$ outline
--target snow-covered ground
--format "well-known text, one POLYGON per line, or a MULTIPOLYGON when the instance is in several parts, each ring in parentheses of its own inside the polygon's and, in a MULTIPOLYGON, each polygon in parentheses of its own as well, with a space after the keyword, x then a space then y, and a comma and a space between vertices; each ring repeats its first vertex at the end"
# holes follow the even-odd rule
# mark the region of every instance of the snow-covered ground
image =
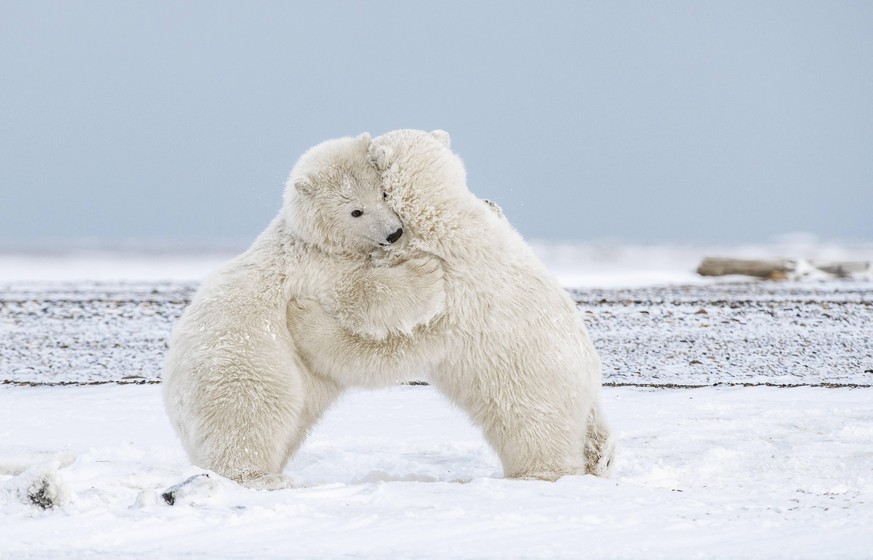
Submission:
MULTIPOLYGON (((501 480, 500 465, 476 429, 427 386, 348 394, 321 423, 286 470, 300 483, 297 489, 271 493, 250 492, 215 476, 199 477, 176 491, 176 505, 166 505, 160 493, 202 472, 189 463, 165 419, 158 385, 39 387, 0 385, 0 558, 873 558, 873 389, 752 387, 655 390, 637 387, 605 387, 603 403, 620 440, 613 478, 568 477, 555 483, 501 480)), ((873 260, 873 244, 827 244, 800 237, 769 244, 742 247, 634 246, 614 244, 536 245, 542 260, 573 293, 602 353, 606 375, 704 385, 739 376, 740 380, 870 383, 873 376, 873 304, 870 280, 774 284, 698 278, 693 270, 704 256, 803 258, 825 260, 873 260)), ((88 251, 37 253, 0 251, 0 367, 15 380, 88 380, 92 374, 118 381, 134 370, 154 381, 168 328, 201 278, 233 254, 229 252, 156 253, 88 251)))
MULTIPOLYGON (((873 332, 873 281, 790 282, 778 283, 757 281, 623 289, 575 289, 571 291, 603 361, 604 382, 609 384, 704 385, 745 383, 791 385, 873 385, 873 350, 868 333, 873 332)), ((91 283, 74 282, 21 286, 0 286, 0 383, 54 384, 159 381, 170 331, 196 289, 196 283, 118 282, 91 283)), ((419 373, 410 371, 411 380, 419 373)))
POLYGON ((178 492, 174 507, 159 496, 166 488, 202 471, 189 465, 165 420, 157 386, 101 386, 97 387, 0 388, 0 468, 18 465, 37 451, 54 452, 66 466, 48 462, 16 477, 0 475, 0 557, 5 558, 593 558, 873 558, 873 395, 870 390, 731 388, 660 391, 626 388, 606 388, 603 401, 620 440, 615 474, 608 481, 589 476, 569 477, 555 483, 501 480, 499 463, 478 432, 430 387, 400 387, 382 391, 350 393, 320 424, 288 469, 300 488, 270 493, 251 492, 219 478, 199 478, 178 492), (55 486, 63 505, 47 512, 25 502, 23 487, 39 478, 55 486))

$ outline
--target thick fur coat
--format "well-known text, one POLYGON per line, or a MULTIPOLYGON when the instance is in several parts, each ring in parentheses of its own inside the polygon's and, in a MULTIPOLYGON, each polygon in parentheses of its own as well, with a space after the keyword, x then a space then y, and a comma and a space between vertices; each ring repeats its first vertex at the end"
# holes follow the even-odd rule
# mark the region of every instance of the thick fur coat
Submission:
POLYGON ((323 142, 302 156, 290 175, 281 212, 247 251, 221 268, 204 282, 172 332, 163 378, 163 396, 170 419, 193 463, 254 488, 273 489, 291 485, 282 470, 311 427, 347 385, 373 385, 369 381, 344 374, 327 376, 312 371, 299 355, 297 343, 287 324, 315 300, 341 329, 360 337, 404 337, 430 321, 444 310, 443 271, 436 260, 405 249, 403 259, 388 259, 392 250, 405 244, 406 237, 397 214, 387 205, 378 172, 369 161, 369 135, 323 142))
POLYGON ((440 262, 445 289, 444 311, 430 321, 420 321, 410 334, 385 334, 385 329, 358 328, 357 334, 342 326, 332 302, 303 301, 300 307, 289 307, 288 324, 303 363, 320 379, 330 379, 340 384, 384 385, 414 375, 425 377, 478 424, 501 459, 506 477, 554 480, 564 475, 588 473, 606 475, 614 453, 612 439, 600 411, 601 363, 574 304, 496 207, 475 197, 467 188, 465 170, 460 158, 451 151, 448 134, 442 131, 428 132, 401 130, 376 138, 370 147, 370 158, 379 171, 388 203, 402 220, 407 243, 391 256, 399 260, 403 254, 425 254, 440 262))

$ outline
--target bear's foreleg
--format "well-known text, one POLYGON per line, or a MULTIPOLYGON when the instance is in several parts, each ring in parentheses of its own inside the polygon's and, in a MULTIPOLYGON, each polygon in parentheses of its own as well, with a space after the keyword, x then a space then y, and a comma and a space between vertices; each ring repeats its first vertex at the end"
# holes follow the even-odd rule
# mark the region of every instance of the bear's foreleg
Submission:
POLYGON ((300 420, 304 410, 304 389, 299 370, 287 362, 275 361, 268 365, 269 359, 260 364, 252 364, 244 369, 234 365, 209 378, 208 382, 202 385, 199 406, 193 411, 194 419, 190 448, 193 462, 250 488, 272 490, 291 487, 293 481, 282 473, 298 436, 300 420))
POLYGON ((374 340, 383 340, 392 335, 409 336, 418 326, 427 324, 445 310, 444 272, 440 260, 434 257, 423 256, 404 260, 394 265, 365 265, 344 274, 337 282, 325 306, 345 330, 352 334, 374 340))
POLYGON ((403 381, 426 378, 434 362, 440 361, 445 351, 442 337, 432 332, 430 327, 420 327, 412 337, 392 336, 380 341, 352 334, 338 322, 335 316, 314 301, 299 301, 289 306, 288 313, 289 328, 306 367, 316 375, 331 379, 340 387, 368 387, 373 388, 389 386, 403 381))

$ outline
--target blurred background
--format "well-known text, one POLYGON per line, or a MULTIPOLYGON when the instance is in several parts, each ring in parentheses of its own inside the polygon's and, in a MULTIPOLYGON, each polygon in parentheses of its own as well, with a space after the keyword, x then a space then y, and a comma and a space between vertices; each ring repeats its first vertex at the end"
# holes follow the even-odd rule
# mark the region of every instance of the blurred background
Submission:
POLYGON ((179 250, 246 247, 278 211, 286 176, 302 151, 323 140, 368 131, 376 135, 395 128, 446 129, 467 166, 470 186, 477 195, 495 199, 525 238, 537 243, 685 244, 793 242, 868 243, 873 234, 873 1, 441 2, 32 1, 0 1, 0 249, 127 247, 179 250))

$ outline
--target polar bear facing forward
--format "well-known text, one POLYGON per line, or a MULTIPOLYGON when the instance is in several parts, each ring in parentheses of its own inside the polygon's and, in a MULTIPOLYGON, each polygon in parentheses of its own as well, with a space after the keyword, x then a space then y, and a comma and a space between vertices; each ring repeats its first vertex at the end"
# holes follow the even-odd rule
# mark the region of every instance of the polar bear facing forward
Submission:
POLYGON ((348 331, 329 313, 329 306, 309 304, 288 320, 302 359, 312 371, 329 378, 351 370, 363 375, 403 378, 418 372, 470 415, 499 455, 506 477, 554 480, 565 475, 589 473, 606 476, 614 453, 613 442, 600 410, 601 363, 574 303, 502 215, 468 191, 463 163, 451 150, 448 133, 399 130, 374 139, 369 155, 381 174, 388 202, 403 222, 407 249, 438 258, 444 271, 445 310, 432 321, 418 326, 411 334, 372 339, 348 331))
POLYGON ((222 267, 203 283, 175 327, 171 338, 163 375, 163 395, 168 415, 193 463, 254 488, 273 489, 290 486, 290 481, 283 473, 284 466, 320 416, 348 385, 371 386, 385 381, 345 372, 329 377, 311 371, 298 355, 297 344, 287 324, 310 301, 320 301, 337 325, 358 337, 403 337, 440 314, 444 306, 443 273, 438 261, 406 249, 403 259, 389 259, 392 250, 406 243, 403 223, 385 200, 380 175, 368 161, 369 135, 362 136, 328 141, 311 149, 299 159, 286 186, 284 206, 275 219, 246 252, 222 267))

